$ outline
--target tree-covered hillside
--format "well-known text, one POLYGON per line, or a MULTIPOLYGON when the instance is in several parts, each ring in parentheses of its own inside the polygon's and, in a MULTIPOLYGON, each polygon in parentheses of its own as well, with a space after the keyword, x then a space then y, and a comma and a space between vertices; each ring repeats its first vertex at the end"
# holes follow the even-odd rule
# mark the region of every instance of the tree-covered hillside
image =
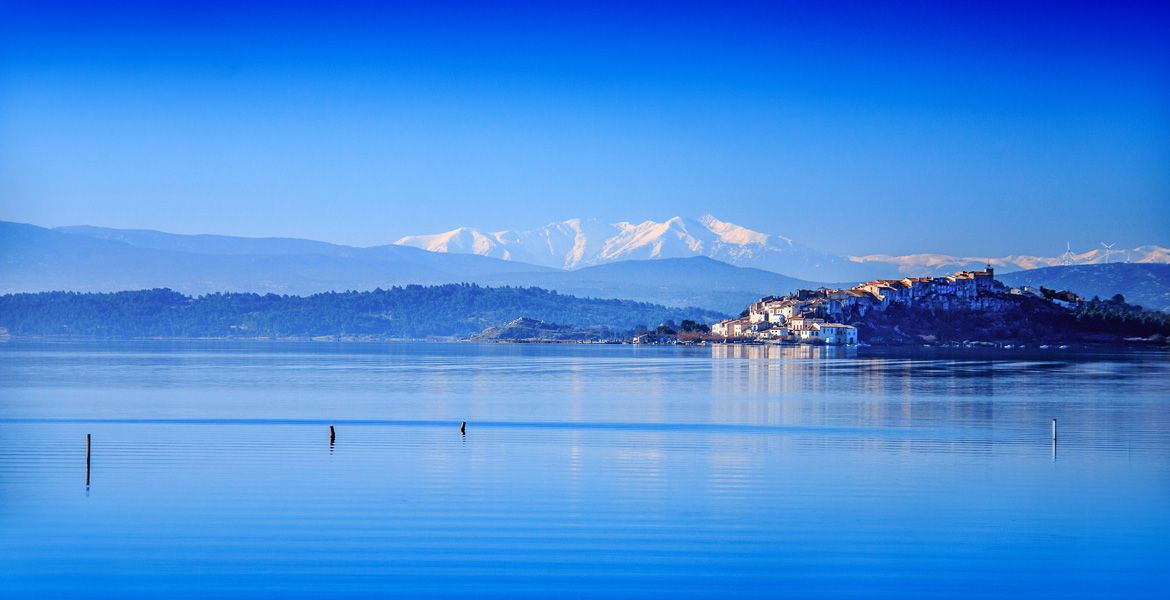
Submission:
POLYGON ((1170 264, 1109 263, 1108 264, 1064 266, 1035 269, 1004 274, 999 277, 1005 283, 1012 286, 1046 287, 1059 290, 1070 290, 1087 299, 1094 297, 1109 298, 1119 293, 1123 295, 1127 303, 1139 305, 1150 310, 1170 312, 1170 264))
POLYGON ((849 315, 843 320, 858 327, 860 340, 873 345, 891 345, 945 342, 1082 343, 1116 344, 1121 343, 1149 343, 1164 346, 1170 333, 1170 315, 1128 304, 1119 296, 1105 300, 1095 299, 1066 309, 1047 300, 1030 296, 1001 294, 993 309, 974 310, 963 308, 942 310, 928 302, 921 302, 915 306, 893 306, 883 311, 871 311, 863 316, 849 315))
POLYGON ((579 298, 537 288, 489 288, 464 283, 438 286, 410 286, 364 292, 323 293, 305 297, 269 294, 225 293, 191 297, 166 289, 104 293, 51 292, 0 296, 0 326, 15 336, 145 337, 269 337, 366 336, 376 338, 466 337, 489 326, 502 325, 521 316, 574 327, 608 327, 619 332, 671 320, 691 319, 710 323, 723 315, 702 309, 676 309, 634 301, 579 298))

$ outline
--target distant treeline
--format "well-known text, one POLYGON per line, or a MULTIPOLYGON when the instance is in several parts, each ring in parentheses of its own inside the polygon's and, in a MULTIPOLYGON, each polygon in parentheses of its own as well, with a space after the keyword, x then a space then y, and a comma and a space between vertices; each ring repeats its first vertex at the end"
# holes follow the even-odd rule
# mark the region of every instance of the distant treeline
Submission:
POLYGON ((382 290, 323 293, 305 297, 269 294, 221 293, 190 297, 168 289, 99 293, 53 292, 0 295, 0 326, 14 336, 145 337, 291 337, 344 336, 384 338, 462 337, 523 317, 575 327, 605 327, 619 335, 671 320, 691 319, 710 323, 724 315, 698 308, 680 309, 633 301, 579 298, 537 288, 502 287, 492 288, 469 284, 430 286, 413 285, 382 290))

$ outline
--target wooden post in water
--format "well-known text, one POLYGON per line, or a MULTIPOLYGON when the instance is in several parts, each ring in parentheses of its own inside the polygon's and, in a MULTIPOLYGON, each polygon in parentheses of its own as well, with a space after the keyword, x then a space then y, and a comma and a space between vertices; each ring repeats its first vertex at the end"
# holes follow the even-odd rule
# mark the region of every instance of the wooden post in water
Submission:
POLYGON ((87 433, 87 437, 86 442, 87 442, 86 465, 86 486, 88 487, 90 484, 90 475, 91 453, 91 434, 87 433))
POLYGON ((329 425, 330 439, 330 445, 333 445, 335 440, 335 430, 333 425, 329 425))
POLYGON ((1057 421, 1054 417, 1054 419, 1052 419, 1052 440, 1055 441, 1057 440, 1057 421))
POLYGON ((461 435, 465 435, 466 421, 462 421, 461 425, 460 430, 461 435))

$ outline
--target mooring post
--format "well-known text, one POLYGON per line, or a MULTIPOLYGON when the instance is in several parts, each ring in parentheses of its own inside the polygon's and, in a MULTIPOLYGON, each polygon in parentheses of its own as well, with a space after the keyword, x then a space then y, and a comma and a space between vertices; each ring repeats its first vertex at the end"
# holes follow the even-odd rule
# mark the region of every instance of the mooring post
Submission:
POLYGON ((335 440, 335 430, 333 425, 329 425, 330 439, 330 443, 332 446, 335 440))
POLYGON ((461 425, 460 430, 461 435, 465 435, 466 421, 462 421, 461 425))
POLYGON ((90 484, 90 475, 91 453, 91 434, 87 433, 86 444, 86 486, 88 487, 90 484))
POLYGON ((1053 418, 1052 421, 1052 440, 1055 441, 1057 440, 1057 419, 1053 418))

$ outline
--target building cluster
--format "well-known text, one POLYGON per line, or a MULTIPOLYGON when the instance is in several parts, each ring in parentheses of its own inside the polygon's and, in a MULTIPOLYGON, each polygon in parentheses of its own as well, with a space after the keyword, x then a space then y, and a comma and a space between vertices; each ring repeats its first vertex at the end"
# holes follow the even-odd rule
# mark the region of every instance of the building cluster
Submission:
POLYGON ((871 311, 883 311, 894 305, 908 306, 925 305, 944 310, 990 308, 1001 301, 994 292, 1005 292, 1003 285, 994 279, 994 270, 989 266, 981 271, 961 271, 949 276, 875 280, 846 289, 800 290, 783 297, 765 297, 751 304, 743 317, 719 322, 712 326, 712 333, 727 340, 766 341, 836 345, 855 345, 859 342, 857 328, 844 322, 860 320, 871 311))

